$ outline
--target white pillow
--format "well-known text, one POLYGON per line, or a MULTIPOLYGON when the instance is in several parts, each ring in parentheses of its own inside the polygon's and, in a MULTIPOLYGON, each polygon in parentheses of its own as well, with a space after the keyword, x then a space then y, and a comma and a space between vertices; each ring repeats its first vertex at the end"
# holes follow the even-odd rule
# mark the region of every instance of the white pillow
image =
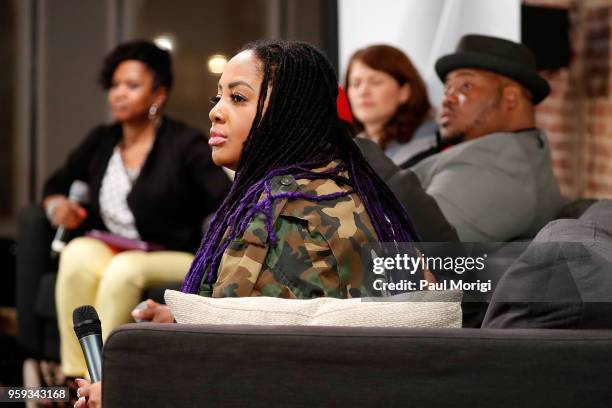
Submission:
POLYGON ((287 299, 270 297, 210 298, 166 289, 165 300, 177 322, 183 324, 236 324, 273 325, 339 326, 376 327, 441 327, 460 328, 462 323, 461 299, 462 291, 427 291, 407 293, 385 298, 365 298, 341 299, 324 297, 307 300, 287 299))

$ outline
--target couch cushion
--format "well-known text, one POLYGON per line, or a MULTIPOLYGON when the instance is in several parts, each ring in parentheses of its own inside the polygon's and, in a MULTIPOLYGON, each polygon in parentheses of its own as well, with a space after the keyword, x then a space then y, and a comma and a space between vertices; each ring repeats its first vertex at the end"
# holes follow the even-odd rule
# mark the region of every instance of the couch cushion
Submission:
POLYGON ((308 300, 286 299, 267 297, 223 298, 210 298, 168 290, 164 296, 178 323, 193 324, 234 324, 332 326, 383 327, 461 327, 462 318, 461 311, 461 299, 462 295, 460 291, 426 291, 401 294, 385 298, 356 298, 352 299, 318 298, 308 300))

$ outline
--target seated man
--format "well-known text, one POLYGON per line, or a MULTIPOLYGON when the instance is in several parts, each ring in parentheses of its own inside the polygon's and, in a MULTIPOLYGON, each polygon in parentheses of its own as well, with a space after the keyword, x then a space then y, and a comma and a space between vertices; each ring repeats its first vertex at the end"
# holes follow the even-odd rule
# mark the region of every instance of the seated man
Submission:
POLYGON ((537 72, 533 54, 526 46, 503 39, 478 35, 467 35, 461 39, 455 53, 441 57, 436 63, 436 71, 445 84, 445 94, 438 123, 441 135, 446 140, 461 138, 462 142, 427 158, 408 170, 402 170, 380 159, 377 152, 368 145, 363 151, 379 174, 386 174, 383 178, 397 189, 405 178, 411 178, 414 172, 429 195, 433 197, 447 219, 456 229, 461 241, 486 242, 503 241, 533 235, 557 214, 561 206, 561 198, 558 186, 553 175, 547 138, 542 130, 535 128, 534 105, 542 101, 550 91, 548 84, 537 72))

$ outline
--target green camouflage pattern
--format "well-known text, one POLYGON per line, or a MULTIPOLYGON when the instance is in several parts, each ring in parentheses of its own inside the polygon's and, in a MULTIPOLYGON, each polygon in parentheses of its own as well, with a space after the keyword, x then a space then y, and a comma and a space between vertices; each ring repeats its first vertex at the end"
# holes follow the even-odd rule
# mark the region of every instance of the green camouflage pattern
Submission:
MULTIPOLYGON (((280 199, 273 203, 273 229, 277 237, 277 246, 270 245, 265 225, 265 216, 259 213, 252 219, 243 235, 232 240, 221 260, 217 281, 212 286, 203 279, 199 295, 217 297, 268 296, 274 297, 305 299, 324 296, 343 298, 358 297, 368 294, 366 282, 372 281, 365 273, 371 273, 370 259, 362 259, 362 247, 367 243, 376 245, 378 239, 364 205, 357 193, 353 192, 346 196, 331 200, 316 202, 300 199, 280 199)), ((289 175, 274 177, 271 182, 272 193, 296 191, 319 196, 352 190, 350 186, 341 186, 331 179, 295 179, 289 175)), ((328 166, 314 171, 322 171, 338 164, 332 161, 328 166)), ((345 171, 342 176, 349 177, 345 171)))

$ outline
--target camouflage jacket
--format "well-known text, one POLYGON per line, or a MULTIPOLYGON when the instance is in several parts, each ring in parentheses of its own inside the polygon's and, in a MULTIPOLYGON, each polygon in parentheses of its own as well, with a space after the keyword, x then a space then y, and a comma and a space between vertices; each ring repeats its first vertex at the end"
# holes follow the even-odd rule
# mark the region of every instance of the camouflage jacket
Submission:
MULTIPOLYGON (((344 298, 366 295, 366 288, 371 286, 369 262, 371 258, 362 255, 364 243, 376 244, 378 240, 362 200, 356 192, 336 199, 318 202, 301 199, 278 199, 273 202, 273 229, 277 237, 276 245, 270 244, 265 226, 265 216, 259 213, 251 220, 243 236, 233 239, 221 260, 217 281, 212 286, 203 280, 199 290, 202 296, 227 297, 264 296, 305 299, 324 296, 344 298)), ((345 191, 351 191, 351 186, 341 185, 330 179, 294 179, 290 174, 273 178, 271 184, 272 193, 296 191, 320 196, 345 191)), ((325 169, 338 163, 332 162, 325 169)), ((341 173, 343 177, 348 177, 348 173, 341 173)))

